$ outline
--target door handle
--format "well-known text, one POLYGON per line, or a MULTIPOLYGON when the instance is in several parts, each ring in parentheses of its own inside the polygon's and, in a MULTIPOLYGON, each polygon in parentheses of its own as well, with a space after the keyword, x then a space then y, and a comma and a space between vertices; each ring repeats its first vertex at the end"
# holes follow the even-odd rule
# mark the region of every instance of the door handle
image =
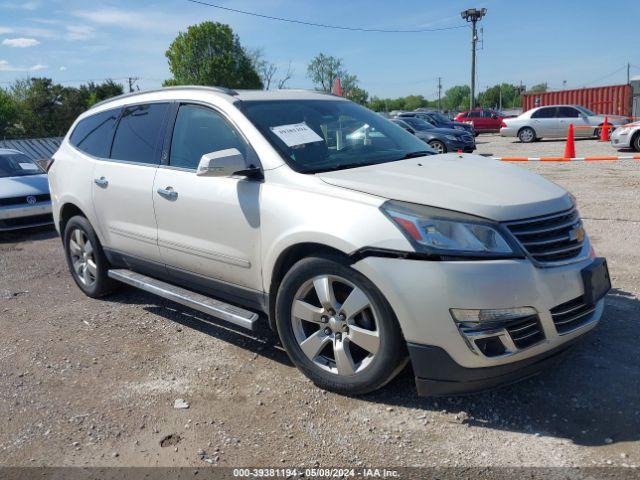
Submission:
POLYGON ((157 193, 161 196, 169 200, 176 200, 178 197, 178 192, 177 192, 170 186, 169 186, 165 188, 158 188, 157 193))
POLYGON ((107 187, 109 183, 107 179, 103 176, 102 177, 95 179, 94 182, 97 185, 103 188, 105 188, 107 187))

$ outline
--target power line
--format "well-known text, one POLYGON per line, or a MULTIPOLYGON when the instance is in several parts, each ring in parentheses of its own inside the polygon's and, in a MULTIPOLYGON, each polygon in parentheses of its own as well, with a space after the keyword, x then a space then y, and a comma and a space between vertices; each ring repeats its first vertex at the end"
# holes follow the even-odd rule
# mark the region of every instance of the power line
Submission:
POLYGON ((232 8, 206 2, 199 0, 185 0, 193 3, 211 7, 236 13, 267 19, 310 26, 317 27, 341 30, 366 32, 385 33, 419 33, 441 31, 457 29, 463 28, 467 28, 467 25, 462 25, 446 27, 402 30, 400 29, 387 29, 371 28, 351 27, 317 23, 295 19, 274 16, 256 13, 232 8))
POLYGON ((627 68, 627 67, 626 63, 625 65, 606 75, 597 79, 584 84, 583 83, 583 87, 585 87, 592 84, 597 83, 610 77, 618 73, 627 68))

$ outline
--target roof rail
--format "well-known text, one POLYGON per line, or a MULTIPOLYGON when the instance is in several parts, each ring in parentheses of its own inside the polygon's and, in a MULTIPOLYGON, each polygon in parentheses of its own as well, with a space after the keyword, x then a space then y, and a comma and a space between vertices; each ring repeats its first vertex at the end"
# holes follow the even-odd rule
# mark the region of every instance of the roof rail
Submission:
POLYGON ((235 90, 223 87, 211 86, 183 85, 181 86, 176 86, 164 87, 156 89, 139 91, 127 93, 106 99, 95 104, 90 108, 92 109, 98 106, 106 104, 116 100, 132 97, 139 95, 151 93, 161 92, 169 90, 187 90, 185 89, 194 90, 192 89, 221 93, 232 96, 239 94, 235 90))

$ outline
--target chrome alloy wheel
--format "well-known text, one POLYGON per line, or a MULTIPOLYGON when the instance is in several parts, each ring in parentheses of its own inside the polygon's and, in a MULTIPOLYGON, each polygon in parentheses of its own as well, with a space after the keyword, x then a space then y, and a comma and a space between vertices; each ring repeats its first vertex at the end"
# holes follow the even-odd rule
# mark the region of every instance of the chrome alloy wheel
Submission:
POLYGON ((96 282, 97 268, 94 257, 93 245, 84 231, 76 227, 71 233, 69 240, 69 248, 72 265, 77 278, 83 285, 90 287, 96 282))
POLYGON ((526 128, 519 133, 519 137, 522 142, 526 143, 530 142, 534 140, 534 133, 532 129, 526 128))
POLYGON ((317 366, 336 375, 349 376, 364 371, 374 358, 380 346, 377 315, 371 301, 362 290, 344 278, 332 275, 322 275, 305 282, 295 295, 291 315, 294 335, 303 353, 317 366))
POLYGON ((433 141, 435 142, 429 144, 438 154, 442 154, 445 153, 445 147, 443 143, 439 141, 433 141))

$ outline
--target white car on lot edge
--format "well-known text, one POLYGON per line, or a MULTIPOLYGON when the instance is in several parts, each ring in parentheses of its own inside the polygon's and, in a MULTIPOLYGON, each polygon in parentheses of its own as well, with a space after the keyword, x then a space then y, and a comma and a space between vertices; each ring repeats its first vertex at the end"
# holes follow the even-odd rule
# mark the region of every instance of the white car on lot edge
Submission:
POLYGON ((478 390, 522 378, 548 367, 566 348, 598 323, 610 284, 605 260, 595 256, 570 193, 529 171, 474 155, 435 155, 422 141, 377 114, 339 97, 304 91, 234 91, 213 88, 180 87, 119 97, 93 107, 76 121, 61 145, 49 174, 55 219, 74 281, 89 297, 108 294, 117 282, 130 284, 250 329, 264 321, 276 330, 292 361, 318 386, 347 394, 361 394, 384 386, 411 360, 420 394, 446 394, 478 390), (365 125, 377 135, 351 135, 365 125))
POLYGON ((18 151, 9 149, 0 149, 0 232, 14 230, 45 225, 52 223, 51 206, 47 176, 43 169, 24 154, 18 151))
POLYGON ((630 148, 640 153, 640 121, 617 128, 612 134, 610 140, 613 147, 617 149, 623 149, 630 148))
POLYGON ((574 124, 574 137, 600 137, 601 127, 607 118, 608 124, 615 126, 621 125, 627 122, 627 117, 611 115, 607 116, 597 114, 579 105, 556 105, 539 107, 529 110, 514 118, 503 119, 503 125, 500 131, 502 137, 517 137, 523 144, 546 138, 566 138, 570 124, 574 124))

